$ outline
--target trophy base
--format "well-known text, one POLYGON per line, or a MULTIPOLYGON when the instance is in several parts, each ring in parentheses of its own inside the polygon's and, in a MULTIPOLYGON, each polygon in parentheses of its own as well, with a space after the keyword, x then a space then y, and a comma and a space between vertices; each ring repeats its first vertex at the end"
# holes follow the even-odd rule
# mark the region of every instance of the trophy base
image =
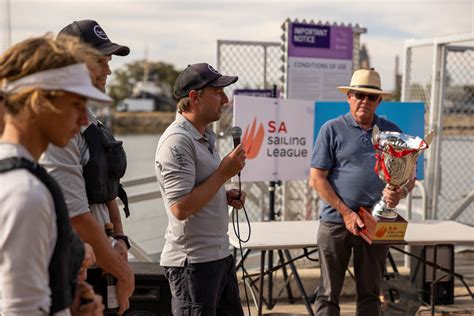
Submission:
POLYGON ((395 220, 397 219, 399 215, 395 210, 389 209, 387 207, 385 203, 386 202, 381 201, 375 205, 373 211, 372 210, 372 215, 380 218, 386 220, 395 220))
POLYGON ((404 239, 408 223, 399 213, 395 219, 385 219, 377 216, 373 216, 371 212, 365 208, 361 207, 358 213, 365 225, 365 226, 360 232, 360 236, 369 244, 404 244, 406 243, 404 239))

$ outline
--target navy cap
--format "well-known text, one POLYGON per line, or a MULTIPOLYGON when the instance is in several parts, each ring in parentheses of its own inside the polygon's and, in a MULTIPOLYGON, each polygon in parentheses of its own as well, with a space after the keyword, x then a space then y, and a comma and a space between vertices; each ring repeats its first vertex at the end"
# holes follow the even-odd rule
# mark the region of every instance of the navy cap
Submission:
POLYGON ((234 83, 238 80, 238 76, 229 76, 220 74, 219 72, 210 65, 206 63, 196 63, 198 64, 188 65, 178 76, 174 85, 174 95, 178 100, 187 96, 191 90, 199 90, 208 86, 217 87, 225 87, 234 83))
POLYGON ((112 42, 110 40, 105 32, 97 22, 92 20, 83 20, 79 21, 75 21, 65 27, 59 32, 58 37, 59 39, 62 35, 66 35, 78 37, 81 41, 86 43, 92 46, 100 52, 105 55, 110 55, 127 56, 130 52, 129 47, 120 45, 112 42))

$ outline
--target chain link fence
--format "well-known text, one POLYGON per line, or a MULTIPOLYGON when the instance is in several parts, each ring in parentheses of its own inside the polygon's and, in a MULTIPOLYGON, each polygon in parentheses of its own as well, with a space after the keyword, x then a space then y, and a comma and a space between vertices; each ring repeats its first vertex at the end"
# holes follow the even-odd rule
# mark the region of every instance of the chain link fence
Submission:
POLYGON ((453 219, 474 226, 474 204, 472 203, 474 190, 474 170, 473 166, 474 138, 474 34, 468 34, 438 39, 407 42, 405 53, 405 62, 404 81, 402 91, 402 101, 421 101, 425 103, 426 111, 426 131, 435 130, 437 135, 431 147, 426 153, 425 184, 428 200, 427 217, 438 219, 453 219))
MULTIPOLYGON (((261 42, 239 41, 217 40, 217 68, 221 73, 239 76, 239 81, 225 90, 227 95, 232 97, 234 89, 271 89, 275 84, 278 91, 284 95, 283 87, 284 63, 285 58, 282 44, 277 42, 261 42)), ((286 220, 306 220, 317 219, 319 215, 319 210, 317 206, 317 195, 306 181, 287 181, 276 185, 275 192, 275 207, 276 215, 286 220)), ((243 188, 247 194, 247 207, 250 219, 256 221, 268 219, 269 209, 269 184, 261 182, 244 183, 243 188)), ((226 109, 221 118, 215 125, 215 129, 219 137, 218 142, 220 154, 225 156, 232 148, 232 141, 229 135, 232 124, 232 106, 226 109)), ((366 30, 355 25, 354 30, 353 65, 359 65, 360 35, 366 30)))
MULTIPOLYGON (((307 180, 305 181, 288 181, 284 183, 283 194, 284 192, 284 199, 283 212, 285 220, 311 220, 319 218, 319 209, 318 205, 319 199, 317 194, 309 185, 307 180)), ((361 34, 365 33, 366 29, 356 25, 346 25, 353 28, 353 33, 352 68, 353 71, 359 68, 360 62, 360 46, 361 48, 360 38, 361 34)), ((313 21, 307 22, 303 19, 302 23, 315 24, 322 24, 321 21, 317 22, 313 21)), ((331 26, 345 26, 342 24, 332 23, 331 26)), ((286 81, 287 77, 282 74, 282 78, 286 81)), ((299 21, 295 19, 294 23, 298 23, 299 21)), ((289 25, 285 24, 285 28, 289 25)), ((283 86, 287 86, 285 82, 283 86)), ((286 63, 284 67, 288 66, 286 63)))
MULTIPOLYGON (((278 90, 281 86, 280 80, 282 63, 282 51, 279 43, 273 42, 260 42, 219 40, 217 44, 218 49, 217 56, 217 68, 222 74, 236 75, 240 78, 235 84, 225 89, 227 94, 231 98, 235 89, 271 89, 275 84, 278 90)), ((262 182, 250 182, 248 183, 243 183, 242 189, 247 193, 247 201, 246 206, 250 221, 260 221, 268 219, 269 207, 269 187, 268 183, 262 182)), ((232 126, 233 112, 232 102, 230 107, 226 108, 220 119, 215 126, 218 137, 218 145, 219 151, 222 156, 227 154, 232 150, 233 146, 232 138, 230 136, 230 130, 232 126)), ((275 211, 281 213, 281 208, 283 201, 282 187, 277 185, 275 193, 275 211)))

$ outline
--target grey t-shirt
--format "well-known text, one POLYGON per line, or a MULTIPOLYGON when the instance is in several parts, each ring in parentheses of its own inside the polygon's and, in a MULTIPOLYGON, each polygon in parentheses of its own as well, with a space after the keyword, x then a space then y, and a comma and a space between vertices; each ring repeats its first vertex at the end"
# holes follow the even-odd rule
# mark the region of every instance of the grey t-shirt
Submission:
POLYGON ((195 127, 178 112, 176 119, 166 130, 161 137, 157 147, 155 163, 155 171, 164 202, 168 218, 168 225, 165 235, 166 242, 161 257, 161 266, 183 266, 186 260, 191 263, 207 262, 221 259, 230 255, 229 246, 229 241, 227 233, 229 218, 225 189, 223 185, 210 201, 200 210, 183 221, 178 220, 171 211, 171 206, 213 174, 220 164, 221 159, 215 147, 216 136, 211 129, 207 128, 204 136, 197 131, 195 127))
MULTIPOLYGON (((351 114, 349 113, 327 122, 320 129, 313 151, 311 167, 329 171, 327 179, 337 194, 348 207, 355 211, 362 207, 372 207, 381 197, 384 185, 374 170, 375 162, 375 153, 371 140, 372 129, 365 131, 357 124, 351 114)), ((339 212, 323 200, 320 218, 325 221, 343 223, 343 219, 339 212)), ((383 131, 390 131, 401 132, 397 125, 375 115, 375 124, 383 131)))
MULTIPOLYGON (((84 127, 79 134, 78 132, 71 140, 66 147, 61 148, 50 143, 47 150, 40 158, 39 162, 58 183, 62 190, 69 213, 70 218, 75 217, 90 211, 102 227, 105 223, 109 223, 110 219, 108 209, 105 204, 95 204, 89 205, 88 202, 83 174, 83 168, 87 163, 89 159, 89 151, 87 143, 82 133, 84 127)), ((97 120, 90 111, 88 112, 90 124, 97 124, 97 120)))

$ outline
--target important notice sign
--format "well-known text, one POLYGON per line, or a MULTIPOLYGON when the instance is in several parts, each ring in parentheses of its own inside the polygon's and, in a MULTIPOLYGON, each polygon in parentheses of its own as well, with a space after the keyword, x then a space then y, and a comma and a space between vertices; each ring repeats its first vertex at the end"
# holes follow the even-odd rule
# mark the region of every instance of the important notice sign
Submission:
POLYGON ((296 99, 330 101, 335 101, 344 100, 344 95, 339 93, 336 87, 349 84, 352 71, 353 29, 349 27, 294 23, 288 22, 287 33, 287 55, 288 59, 287 72, 287 94, 289 99, 296 99))
POLYGON ((295 47, 303 47, 326 48, 330 48, 330 37, 331 27, 327 26, 300 24, 294 23, 292 31, 292 42, 295 47))
POLYGON ((241 173, 241 181, 308 180, 312 149, 314 117, 314 101, 288 100, 269 98, 244 96, 236 95, 234 99, 233 125, 241 127, 243 131, 242 142, 247 154, 246 166, 241 173))
POLYGON ((323 58, 327 59, 352 60, 353 40, 353 31, 350 27, 318 25, 310 24, 292 23, 288 29, 289 33, 288 53, 289 57, 323 58))

